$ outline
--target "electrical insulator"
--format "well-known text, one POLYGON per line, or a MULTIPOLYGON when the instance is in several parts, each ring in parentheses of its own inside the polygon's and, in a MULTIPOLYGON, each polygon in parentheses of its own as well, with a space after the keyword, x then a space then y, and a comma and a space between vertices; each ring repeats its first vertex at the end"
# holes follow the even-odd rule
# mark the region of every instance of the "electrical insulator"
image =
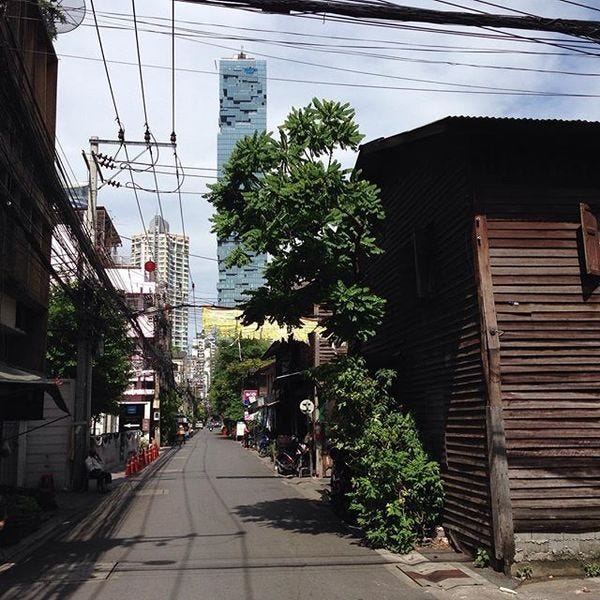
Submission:
POLYGON ((149 144, 151 139, 151 137, 150 132, 148 127, 147 126, 144 135, 144 139, 147 144, 149 144))
POLYGON ((175 145, 177 137, 175 131, 173 131, 170 136, 170 142, 175 145))
POLYGON ((121 127, 118 132, 118 140, 121 142, 125 141, 124 140, 124 129, 121 127))

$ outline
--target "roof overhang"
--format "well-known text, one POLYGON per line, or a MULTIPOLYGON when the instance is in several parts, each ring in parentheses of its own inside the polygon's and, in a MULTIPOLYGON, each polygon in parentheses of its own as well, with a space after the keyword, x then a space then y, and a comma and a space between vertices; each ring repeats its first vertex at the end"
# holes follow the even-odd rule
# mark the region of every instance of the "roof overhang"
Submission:
POLYGON ((59 409, 65 413, 70 414, 59 389, 59 381, 46 378, 35 373, 12 367, 0 362, 0 420, 39 420, 43 418, 43 399, 44 393, 48 393, 52 398, 59 409))

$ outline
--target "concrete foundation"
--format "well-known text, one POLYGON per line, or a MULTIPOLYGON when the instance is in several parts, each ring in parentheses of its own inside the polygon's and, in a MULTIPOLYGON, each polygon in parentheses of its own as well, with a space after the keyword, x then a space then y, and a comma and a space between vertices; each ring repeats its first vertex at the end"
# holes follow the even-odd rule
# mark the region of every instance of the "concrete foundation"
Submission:
POLYGON ((519 563, 546 561, 544 562, 571 561, 583 562, 600 559, 600 531, 580 533, 521 533, 515 534, 515 545, 516 551, 514 561, 518 568, 519 563))

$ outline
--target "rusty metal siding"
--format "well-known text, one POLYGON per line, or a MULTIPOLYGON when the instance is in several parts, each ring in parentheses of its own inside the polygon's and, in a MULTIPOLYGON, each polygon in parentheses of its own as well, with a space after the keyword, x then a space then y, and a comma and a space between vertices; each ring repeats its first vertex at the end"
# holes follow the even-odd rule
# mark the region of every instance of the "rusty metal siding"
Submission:
POLYGON ((472 209, 470 199, 469 176, 464 164, 450 153, 438 148, 439 155, 432 150, 397 155, 393 163, 382 161, 376 156, 371 164, 360 164, 366 177, 381 187, 387 218, 378 237, 385 253, 369 263, 366 270, 368 283, 387 300, 385 320, 377 335, 363 350, 372 366, 395 368, 399 372, 394 394, 413 413, 426 448, 442 465, 446 497, 443 524, 459 544, 472 549, 492 546, 485 411, 486 403, 482 372, 479 312, 472 251, 472 209), (413 238, 417 228, 433 241, 433 293, 427 298, 418 298, 413 238))
POLYGON ((522 195, 492 194, 487 198, 488 214, 509 215, 520 220, 488 219, 490 255, 501 350, 501 380, 511 494, 515 532, 571 532, 596 530, 600 521, 600 385, 600 292, 597 279, 582 274, 579 214, 579 201, 586 201, 598 212, 600 191, 539 194, 524 199, 522 195))

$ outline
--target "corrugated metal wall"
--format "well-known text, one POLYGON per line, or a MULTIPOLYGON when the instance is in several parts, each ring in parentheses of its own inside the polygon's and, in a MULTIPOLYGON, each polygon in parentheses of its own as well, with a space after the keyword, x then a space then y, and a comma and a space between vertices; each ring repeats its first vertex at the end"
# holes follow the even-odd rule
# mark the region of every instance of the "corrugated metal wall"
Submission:
POLYGON ((410 157, 399 152, 394 163, 375 154, 370 164, 361 164, 367 178, 380 185, 387 216, 380 238, 385 253, 368 265, 368 281, 388 302, 385 320, 378 335, 365 349, 365 354, 374 366, 387 366, 398 370, 396 395, 415 415, 426 447, 442 464, 446 495, 443 524, 461 544, 470 548, 492 547, 485 412, 485 392, 482 373, 479 313, 472 252, 472 207, 467 171, 456 155, 439 147, 414 152, 410 157), (420 243, 429 244, 430 283, 422 280, 429 275, 416 262, 428 254, 417 249, 420 243))
POLYGON ((582 257, 580 243, 579 202, 584 201, 600 212, 600 190, 562 193, 555 190, 545 194, 488 194, 489 214, 503 214, 520 220, 487 219, 495 302, 500 333, 502 390, 513 517, 516 532, 560 532, 597 530, 600 522, 600 294, 596 280, 582 275, 582 257))

